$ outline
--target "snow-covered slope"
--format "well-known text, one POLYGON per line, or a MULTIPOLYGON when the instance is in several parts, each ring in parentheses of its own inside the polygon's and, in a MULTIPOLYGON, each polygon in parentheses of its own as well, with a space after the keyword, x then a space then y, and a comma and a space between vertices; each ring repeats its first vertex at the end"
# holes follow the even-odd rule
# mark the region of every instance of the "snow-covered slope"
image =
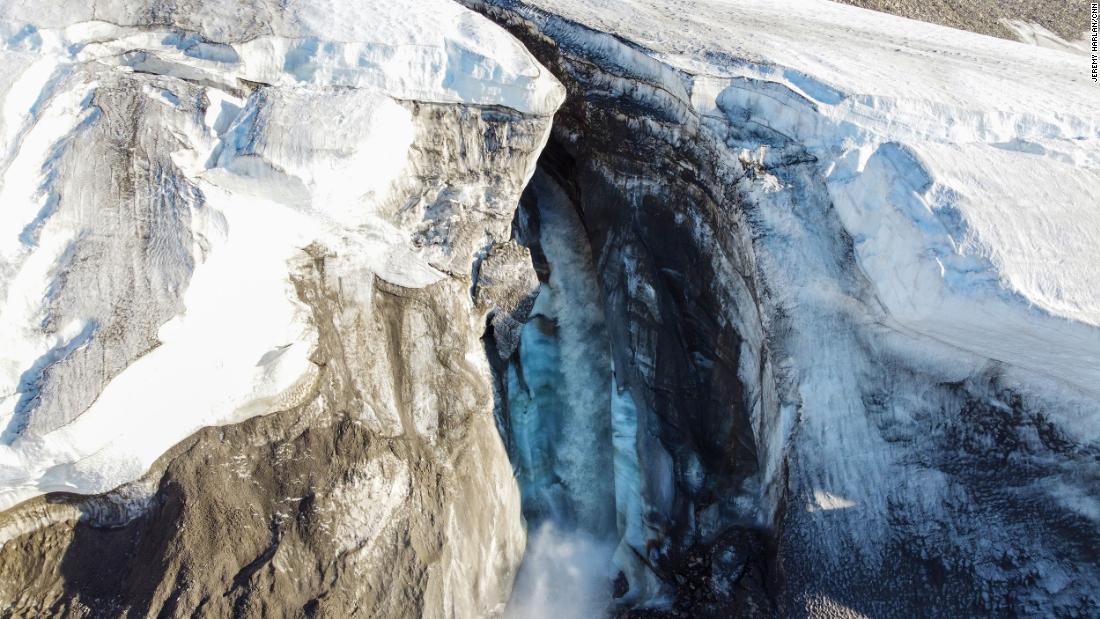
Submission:
POLYGON ((486 19, 444 0, 400 7, 388 2, 234 3, 42 3, 5 0, 0 6, 3 157, 0 162, 0 427, 0 510, 37 493, 58 490, 102 492, 140 475, 166 449, 199 428, 291 406, 308 391, 316 373, 309 357, 317 336, 287 274, 288 265, 309 243, 320 240, 361 257, 363 266, 398 285, 420 287, 442 278, 453 250, 459 264, 470 247, 432 246, 413 251, 410 234, 389 217, 412 166, 407 156, 415 134, 412 114, 396 100, 505 106, 523 113, 546 115, 560 103, 560 88, 516 41, 486 19))
POLYGON ((0 606, 25 615, 205 613, 220 616, 259 614, 410 616, 483 616, 505 602, 524 544, 518 489, 494 423, 492 378, 482 342, 487 314, 511 313, 529 294, 530 255, 508 242, 513 214, 563 96, 562 87, 514 38, 482 16, 447 0, 410 3, 319 1, 67 1, 46 3, 0 0, 0 490, 0 606))
POLYGON ((281 607, 311 605, 341 617, 355 609, 389 615, 476 616, 504 603, 523 544, 517 489, 493 422, 490 377, 480 339, 491 303, 472 302, 473 264, 507 239, 513 211, 562 96, 561 87, 514 39, 482 17, 451 2, 440 0, 404 7, 385 2, 233 3, 1 3, 0 14, 0 479, 0 599, 28 614, 55 613, 55 606, 156 614, 150 607, 175 604, 216 614, 240 613, 257 590, 270 591, 281 607), (106 553, 80 549, 73 527, 127 527, 131 541, 155 530, 176 540, 153 546, 156 560, 114 543, 106 553), (47 492, 102 493, 141 478, 156 464, 149 477, 103 498, 25 501, 47 492), (198 438, 161 457, 204 427, 236 423, 267 413, 273 418, 198 438), (383 591, 379 584, 392 577, 419 582, 415 596, 383 591), (94 560, 120 570, 100 589, 101 566, 79 565, 94 560), (307 517, 287 520, 287 502, 307 517), (314 600, 330 586, 341 592, 314 600))

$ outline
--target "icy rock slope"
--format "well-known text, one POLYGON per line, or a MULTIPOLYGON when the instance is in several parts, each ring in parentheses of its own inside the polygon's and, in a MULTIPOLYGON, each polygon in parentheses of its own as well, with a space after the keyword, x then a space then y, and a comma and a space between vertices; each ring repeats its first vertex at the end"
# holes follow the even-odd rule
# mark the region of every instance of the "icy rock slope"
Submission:
POLYGON ((1005 613, 1088 614, 1095 612, 1097 518, 1100 358, 1099 219, 1095 213, 1100 177, 1100 109, 1082 57, 816 0, 630 1, 610 7, 594 0, 469 0, 465 2, 506 25, 565 83, 570 96, 555 122, 553 167, 583 217, 605 300, 614 366, 616 487, 621 545, 614 566, 627 580, 622 604, 662 606, 705 614, 751 598, 755 606, 818 616, 1005 613), (736 538, 754 522, 771 532, 771 551, 736 538), (736 381, 720 374, 730 362, 737 365, 736 381))
POLYGON ((5 0, 0 7, 2 38, 3 141, 0 225, 0 382, 0 509, 48 490, 101 492, 137 477, 166 449, 201 426, 231 422, 299 402, 316 374, 309 357, 317 335, 287 276, 287 264, 315 239, 361 257, 365 267, 396 285, 421 288, 460 268, 474 247, 430 244, 414 251, 411 230, 402 229, 385 209, 395 202, 395 187, 411 173, 409 151, 415 135, 413 115, 396 100, 505 106, 524 114, 547 115, 560 101, 560 88, 511 37, 476 14, 443 0, 399 8, 387 3, 308 2, 279 6, 263 3, 36 3, 5 0))
POLYGON ((170 614, 363 613, 381 616, 480 616, 504 603, 524 546, 518 489, 493 420, 491 375, 482 340, 487 313, 513 310, 530 292, 530 256, 508 242, 513 211, 563 96, 562 87, 516 40, 490 21, 452 2, 26 2, 0 1, 0 512, 0 605, 29 615, 170 614), (479 280, 477 264, 489 257, 498 270, 479 280))

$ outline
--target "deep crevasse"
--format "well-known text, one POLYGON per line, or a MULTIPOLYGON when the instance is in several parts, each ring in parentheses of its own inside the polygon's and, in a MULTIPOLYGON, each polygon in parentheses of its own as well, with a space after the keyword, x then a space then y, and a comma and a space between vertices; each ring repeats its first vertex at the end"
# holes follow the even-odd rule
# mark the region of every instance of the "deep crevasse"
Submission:
MULTIPOLYGON (((697 560, 698 543, 752 555, 755 541, 735 528, 754 521, 770 528, 775 603, 789 613, 913 614, 934 597, 945 613, 1091 613, 1097 608, 1094 565, 1085 540, 1095 541, 1097 424, 1095 393, 1098 344, 1095 255, 1098 119, 1075 57, 816 1, 634 3, 630 20, 594 1, 500 1, 469 3, 508 24, 566 84, 572 96, 557 118, 555 134, 591 182, 582 211, 606 293, 616 370, 645 429, 614 437, 639 453, 644 534, 631 547, 672 581, 697 560), (703 370, 732 360, 745 390, 744 411, 706 410, 706 401, 669 407, 670 384, 654 368, 682 351, 659 336, 675 315, 689 338, 713 315, 736 328, 718 355, 689 357, 683 362, 703 370), (733 467, 716 458, 698 467, 707 442, 693 430, 725 412, 751 423, 751 435, 723 435, 733 467), (717 298, 675 296, 704 277, 717 298), (670 248, 699 252, 682 265, 670 248), (706 475, 730 484, 708 493, 706 475), (743 498, 715 508, 717 497, 743 498)), ((733 404, 732 393, 716 392, 713 399, 733 404)))

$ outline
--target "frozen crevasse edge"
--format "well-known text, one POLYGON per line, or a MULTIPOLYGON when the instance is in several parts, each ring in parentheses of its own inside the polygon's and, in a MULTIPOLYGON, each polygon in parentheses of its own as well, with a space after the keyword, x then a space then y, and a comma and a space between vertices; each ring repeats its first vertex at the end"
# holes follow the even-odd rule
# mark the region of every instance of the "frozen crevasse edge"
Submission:
POLYGON ((515 39, 488 21, 454 3, 435 0, 399 6, 375 0, 359 3, 342 3, 331 0, 275 6, 262 2, 243 4, 201 3, 195 6, 160 7, 161 16, 153 16, 143 2, 80 3, 63 1, 46 6, 22 0, 0 1, 0 26, 6 50, 43 59, 54 57, 57 63, 99 60, 163 74, 239 87, 238 79, 279 86, 341 86, 378 89, 397 99, 504 106, 526 113, 544 114, 553 113, 561 99, 560 87, 515 39))
MULTIPOLYGON (((502 106, 533 115, 549 115, 561 103, 563 89, 513 38, 485 19, 447 0, 433 0, 406 6, 381 1, 296 3, 276 12, 263 2, 231 6, 213 2, 187 8, 159 27, 142 3, 56 3, 0 2, 0 136, 0 322, 0 510, 47 491, 102 492, 139 477, 165 451, 203 426, 231 423, 293 405, 310 390, 316 371, 309 357, 318 337, 288 275, 304 247, 316 240, 358 257, 370 271, 397 285, 420 288, 446 276, 410 243, 410 235, 375 212, 410 171, 407 156, 415 132, 411 112, 394 100, 502 106), (168 149, 157 165, 164 201, 189 221, 188 246, 180 255, 151 253, 154 276, 176 284, 178 313, 154 329, 156 343, 110 379, 85 410, 63 410, 60 418, 35 419, 32 407, 49 366, 104 335, 95 315, 68 317, 66 324, 46 327, 57 290, 64 287, 68 260, 88 235, 79 211, 113 198, 62 189, 94 184, 94 177, 66 178, 73 169, 95 176, 114 174, 111 161, 92 163, 100 153, 87 132, 130 120, 104 114, 97 99, 117 78, 143 74, 140 124, 168 149), (255 82, 277 86, 247 94, 255 82), (265 20, 246 13, 267 8, 265 20)), ((105 293, 95 280, 78 285, 91 309, 105 293)))

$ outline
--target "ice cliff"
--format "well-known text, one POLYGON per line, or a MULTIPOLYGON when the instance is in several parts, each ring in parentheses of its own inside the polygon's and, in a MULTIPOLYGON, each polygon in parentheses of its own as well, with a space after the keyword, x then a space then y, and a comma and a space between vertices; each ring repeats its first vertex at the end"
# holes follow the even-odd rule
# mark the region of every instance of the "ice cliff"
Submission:
MULTIPOLYGON (((561 243, 561 224, 525 227, 549 302, 537 301, 530 336, 521 340, 513 372, 530 374, 531 356, 554 361, 568 386, 571 372, 606 388, 582 405, 603 422, 613 456, 614 490, 575 477, 577 454, 592 434, 571 435, 558 417, 529 432, 531 412, 545 409, 541 370, 509 400, 515 452, 550 434, 534 467, 524 489, 529 521, 547 521, 618 544, 609 562, 614 605, 689 616, 868 616, 1087 615, 1097 612, 1098 477, 1098 222, 1094 212, 1100 189, 1100 111, 1080 57, 825 2, 642 1, 614 10, 596 1, 469 0, 467 4, 505 25, 566 85, 568 96, 520 212, 529 223, 575 213, 587 260, 576 261, 545 245, 561 243), (570 315, 586 305, 562 303, 554 272, 570 273, 587 263, 600 288, 599 307, 583 325, 570 315), (596 372, 568 358, 574 331, 584 334, 588 363, 607 345, 608 365, 596 372), (587 503, 610 492, 617 525, 582 519, 587 503), (546 332, 558 340, 547 356, 546 332)), ((579 389, 558 389, 559 409, 574 417, 579 389)))
POLYGON ((206 2, 172 0, 33 3, 0 1, 0 511, 0 608, 23 614, 74 616, 593 616, 1088 616, 1100 612, 1100 249, 1100 111, 1082 57, 816 0, 505 0, 206 2))

